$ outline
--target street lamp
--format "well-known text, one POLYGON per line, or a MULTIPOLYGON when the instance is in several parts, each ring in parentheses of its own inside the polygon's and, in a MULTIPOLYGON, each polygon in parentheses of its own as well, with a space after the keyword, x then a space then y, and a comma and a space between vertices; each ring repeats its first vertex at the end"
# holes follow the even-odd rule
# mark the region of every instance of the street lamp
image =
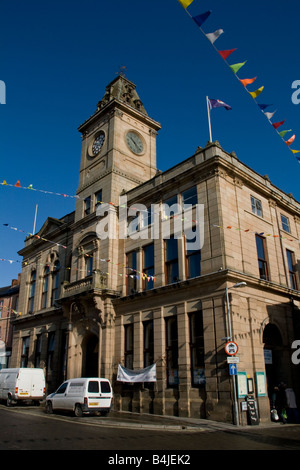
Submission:
POLYGON ((228 334, 227 338, 228 340, 232 340, 232 336, 231 319, 230 308, 229 303, 229 299, 228 290, 232 288, 237 288, 242 287, 247 285, 247 283, 245 282, 239 282, 230 287, 231 288, 226 287, 226 296, 227 308, 228 326, 228 334))
MULTIPOLYGON (((228 335, 227 340, 232 341, 231 317, 228 292, 229 289, 226 285, 226 297, 227 307, 228 327, 228 335)), ((238 404, 237 398, 236 385, 235 377, 233 374, 233 379, 234 399, 235 419, 236 424, 238 427, 239 423, 239 419, 238 404)), ((239 282, 230 287, 232 288, 237 288, 242 287, 247 285, 247 283, 245 282, 239 282)))

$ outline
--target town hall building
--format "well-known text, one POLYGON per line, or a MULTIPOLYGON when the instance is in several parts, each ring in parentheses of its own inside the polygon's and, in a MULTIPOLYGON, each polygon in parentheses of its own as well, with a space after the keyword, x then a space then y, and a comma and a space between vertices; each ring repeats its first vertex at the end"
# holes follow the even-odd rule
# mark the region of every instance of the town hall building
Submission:
POLYGON ((235 154, 224 151, 218 142, 211 142, 177 165, 163 172, 156 170, 156 138, 161 126, 148 115, 133 83, 120 74, 106 87, 106 91, 96 110, 79 128, 83 140, 75 211, 59 219, 49 217, 38 233, 27 238, 19 253, 23 258, 19 300, 20 315, 15 317, 11 367, 42 367, 45 372, 48 393, 53 392, 67 377, 98 376, 110 379, 114 390, 114 408, 118 410, 211 419, 246 424, 247 420, 243 405, 249 395, 254 397, 261 422, 270 420, 270 396, 275 385, 282 381, 294 389, 300 400, 300 366, 291 362, 293 340, 300 339, 299 243, 300 227, 300 204, 271 183, 267 176, 261 176, 240 161, 235 154), (156 364, 156 381, 126 382, 117 380, 120 365, 131 371, 137 371, 156 364), (233 355, 224 347, 231 342, 237 349, 233 355), (235 362, 235 375, 231 375, 228 358, 235 362))

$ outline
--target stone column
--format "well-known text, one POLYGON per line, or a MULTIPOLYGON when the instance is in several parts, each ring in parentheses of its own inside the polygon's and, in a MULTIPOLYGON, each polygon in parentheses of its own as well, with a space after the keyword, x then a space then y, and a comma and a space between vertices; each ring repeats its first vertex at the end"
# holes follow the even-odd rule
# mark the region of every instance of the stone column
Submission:
POLYGON ((155 340, 154 345, 154 359, 156 362, 157 374, 157 378, 155 394, 153 409, 154 414, 158 414, 163 415, 165 411, 164 400, 164 392, 166 385, 166 375, 165 346, 165 328, 163 314, 163 307, 153 310, 154 326, 154 336, 155 340))
POLYGON ((188 316, 185 310, 185 303, 177 305, 177 316, 178 338, 178 357, 179 379, 179 401, 178 410, 179 416, 186 417, 190 416, 190 405, 189 394, 191 386, 190 367, 189 337, 189 321, 188 316))
MULTIPOLYGON (((141 319, 141 312, 139 312, 134 315, 134 328, 133 339, 134 343, 133 348, 134 355, 133 360, 133 368, 134 370, 143 368, 143 327, 141 319)), ((141 406, 141 389, 142 383, 139 383, 134 384, 132 403, 132 412, 140 412, 141 406)))
POLYGON ((205 355, 206 389, 206 413, 207 417, 215 420, 232 422, 233 398, 231 391, 230 377, 229 375, 224 348, 226 342, 225 338, 226 334, 225 319, 224 300, 223 296, 215 298, 203 300, 202 304, 203 314, 204 339, 205 355))

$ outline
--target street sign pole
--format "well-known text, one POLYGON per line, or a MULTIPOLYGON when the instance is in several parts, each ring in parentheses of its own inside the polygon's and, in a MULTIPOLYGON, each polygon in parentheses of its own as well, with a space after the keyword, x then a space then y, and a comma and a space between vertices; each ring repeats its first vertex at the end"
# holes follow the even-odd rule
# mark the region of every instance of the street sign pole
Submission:
MULTIPOLYGON (((236 382, 236 378, 233 374, 232 379, 233 383, 234 403, 234 408, 235 422, 236 426, 239 426, 239 419, 238 404, 237 397, 236 382)), ((230 306, 229 301, 228 288, 226 285, 226 295, 227 311, 228 331, 228 337, 229 341, 232 341, 232 336, 231 319, 230 306)))
POLYGON ((232 377, 233 383, 234 399, 235 413, 236 425, 239 426, 239 416, 238 409, 237 398, 236 381, 236 375, 233 375, 232 377))
MULTIPOLYGON (((228 330, 227 328, 228 334, 228 340, 232 342, 232 335, 231 318, 230 307, 228 291, 229 288, 226 285, 225 291, 226 295, 227 311, 227 316, 228 330)), ((233 376, 233 381, 234 399, 234 403, 235 417, 236 425, 239 426, 239 418, 238 403, 237 399, 236 382, 236 378, 237 377, 233 376)), ((247 285, 246 282, 239 282, 235 284, 231 287, 236 288, 241 287, 247 285)))

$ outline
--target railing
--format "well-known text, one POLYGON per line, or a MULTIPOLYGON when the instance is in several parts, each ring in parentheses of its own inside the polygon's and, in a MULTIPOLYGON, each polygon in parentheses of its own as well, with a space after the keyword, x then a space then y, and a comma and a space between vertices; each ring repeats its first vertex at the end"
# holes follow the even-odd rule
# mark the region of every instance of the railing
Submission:
POLYGON ((62 297, 67 297, 71 295, 81 293, 93 289, 107 289, 107 278, 102 272, 94 271, 92 275, 76 281, 72 282, 65 282, 63 288, 62 297))

